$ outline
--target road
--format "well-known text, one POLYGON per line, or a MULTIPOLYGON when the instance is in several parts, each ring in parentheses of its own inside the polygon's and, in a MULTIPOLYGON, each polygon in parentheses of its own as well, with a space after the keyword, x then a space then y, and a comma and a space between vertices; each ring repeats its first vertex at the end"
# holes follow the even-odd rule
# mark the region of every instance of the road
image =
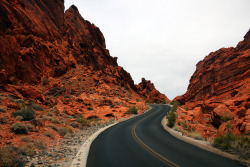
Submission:
POLYGON ((152 109, 146 113, 134 118, 115 125, 100 134, 93 142, 90 149, 87 161, 87 167, 168 167, 166 166, 175 167, 179 166, 186 167, 236 167, 245 166, 238 162, 213 153, 209 152, 177 139, 164 130, 161 124, 162 119, 170 109, 168 105, 152 105, 152 109))

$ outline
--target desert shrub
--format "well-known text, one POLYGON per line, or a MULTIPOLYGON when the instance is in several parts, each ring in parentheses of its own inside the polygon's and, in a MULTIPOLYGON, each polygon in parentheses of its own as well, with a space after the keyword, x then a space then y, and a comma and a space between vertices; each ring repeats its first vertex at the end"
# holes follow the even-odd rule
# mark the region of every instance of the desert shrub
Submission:
POLYGON ((60 122, 57 118, 53 117, 51 119, 52 124, 53 123, 59 124, 60 122))
POLYGON ((178 103, 180 102, 175 101, 173 102, 171 102, 172 108, 171 106, 171 111, 176 112, 177 109, 180 104, 178 103))
POLYGON ((26 124, 26 126, 29 132, 30 131, 32 130, 36 127, 34 125, 30 124, 26 124))
POLYGON ((87 119, 83 118, 77 118, 76 120, 82 127, 87 126, 91 125, 90 124, 90 123, 87 119))
POLYGON ((138 108, 137 110, 136 106, 133 106, 131 107, 127 110, 128 115, 129 114, 138 114, 138 108))
POLYGON ((175 125, 176 117, 176 115, 174 111, 170 111, 170 113, 169 111, 166 117, 168 120, 167 126, 171 128, 175 125))
POLYGON ((230 132, 226 133, 225 135, 219 136, 218 137, 214 139, 213 144, 214 147, 220 148, 224 150, 229 149, 230 147, 230 142, 232 142, 236 140, 236 137, 230 132))
POLYGON ((54 134, 52 132, 46 131, 45 133, 44 131, 44 136, 46 136, 52 139, 54 139, 54 134))
POLYGON ((72 137, 72 133, 73 133, 72 129, 69 127, 61 127, 63 128, 58 128, 58 131, 61 136, 68 137, 72 137))
POLYGON ((0 151, 0 167, 20 167, 24 166, 24 162, 22 161, 21 157, 12 146, 8 146, 8 147, 1 148, 0 151))
POLYGON ((0 120, 0 124, 4 124, 8 123, 9 119, 9 117, 7 116, 3 117, 1 117, 0 120))
POLYGON ((27 136, 23 136, 19 138, 21 139, 21 140, 25 142, 30 142, 30 138, 27 136))
POLYGON ((213 140, 213 146, 229 152, 238 156, 241 158, 245 159, 249 159, 250 157, 250 141, 249 137, 239 136, 237 136, 233 135, 230 131, 225 134, 226 135, 219 136, 213 140))
POLYGON ((71 125, 69 126, 73 126, 71 127, 75 128, 79 127, 79 123, 77 122, 73 122, 69 124, 71 125))
POLYGON ((27 134, 27 129, 26 125, 20 122, 16 122, 18 123, 13 124, 10 128, 12 132, 14 132, 16 134, 27 134))
POLYGON ((0 112, 6 112, 6 109, 4 107, 0 107, 0 112))
POLYGON ((92 107, 88 107, 87 110, 93 110, 93 108, 92 107))
POLYGON ((31 106, 34 110, 43 111, 44 110, 40 105, 36 104, 32 104, 31 106))
POLYGON ((35 153, 35 152, 33 148, 28 145, 27 145, 20 147, 18 150, 19 153, 26 156, 30 156, 30 157, 36 154, 35 153))
POLYGON ((233 117, 232 116, 224 115, 226 116, 221 116, 220 119, 222 122, 226 122, 230 120, 233 120, 233 117))
POLYGON ((191 132, 186 135, 188 136, 195 139, 200 140, 204 140, 203 136, 199 133, 194 131, 195 132, 191 132))
POLYGON ((49 127, 54 130, 57 131, 58 131, 58 129, 56 125, 54 124, 48 124, 47 127, 49 127))
POLYGON ((241 158, 246 159, 250 159, 250 139, 248 137, 238 136, 237 136, 235 141, 234 141, 230 143, 231 151, 232 151, 241 158))
POLYGON ((12 114, 14 117, 21 116, 22 116, 24 121, 29 121, 33 119, 34 119, 34 117, 35 113, 33 108, 29 107, 26 107, 26 106, 20 110, 16 111, 17 112, 12 112, 12 114))
POLYGON ((17 116, 14 118, 18 121, 22 121, 23 119, 23 117, 21 116, 17 116))
POLYGON ((44 142, 40 140, 37 141, 36 142, 35 140, 34 145, 37 149, 42 150, 46 149, 46 146, 44 142))
POLYGON ((114 108, 115 104, 112 104, 111 103, 110 108, 114 108))
POLYGON ((183 134, 184 134, 184 130, 179 126, 178 125, 174 125, 173 128, 173 130, 180 132, 183 134))

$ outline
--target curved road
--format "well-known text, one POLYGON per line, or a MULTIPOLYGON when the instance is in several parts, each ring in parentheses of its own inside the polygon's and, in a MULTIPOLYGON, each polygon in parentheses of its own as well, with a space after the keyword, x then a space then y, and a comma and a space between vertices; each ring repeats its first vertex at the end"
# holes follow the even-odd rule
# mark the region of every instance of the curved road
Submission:
POLYGON ((165 166, 175 167, 179 166, 188 167, 236 167, 245 166, 238 162, 201 149, 177 139, 164 130, 161 124, 162 119, 170 109, 168 105, 152 105, 153 108, 148 112, 144 114, 111 127, 99 135, 93 142, 90 149, 87 161, 87 167, 167 167, 165 166))

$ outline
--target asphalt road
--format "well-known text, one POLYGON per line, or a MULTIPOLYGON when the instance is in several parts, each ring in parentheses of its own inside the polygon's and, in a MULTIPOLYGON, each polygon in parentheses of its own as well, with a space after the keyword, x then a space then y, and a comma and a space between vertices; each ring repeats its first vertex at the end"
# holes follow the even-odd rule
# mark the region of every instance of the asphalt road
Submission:
POLYGON ((152 105, 153 108, 148 112, 144 114, 124 122, 118 124, 108 129, 99 135, 93 142, 90 149, 87 161, 87 167, 164 167, 169 166, 174 167, 178 166, 187 167, 236 167, 245 166, 238 162, 213 153, 209 152, 177 139, 164 130, 161 124, 161 120, 169 110, 169 106, 163 105, 152 105))

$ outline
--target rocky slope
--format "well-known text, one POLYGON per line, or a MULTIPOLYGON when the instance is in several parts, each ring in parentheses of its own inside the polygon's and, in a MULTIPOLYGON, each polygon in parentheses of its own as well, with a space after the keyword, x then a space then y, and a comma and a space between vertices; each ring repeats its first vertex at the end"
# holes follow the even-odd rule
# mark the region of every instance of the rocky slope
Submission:
POLYGON ((83 18, 76 7, 72 6, 64 12, 64 0, 0 0, 0 100, 0 146, 13 145, 16 147, 23 147, 21 152, 25 155, 33 153, 31 148, 42 145, 49 146, 62 138, 63 136, 70 137, 75 128, 83 128, 92 124, 106 123, 110 119, 120 118, 130 116, 127 112, 129 107, 136 106, 140 113, 144 111, 146 107, 144 97, 149 97, 149 99, 160 100, 168 99, 157 91, 151 83, 147 87, 151 90, 144 90, 144 86, 138 89, 129 73, 117 64, 117 58, 110 56, 109 52, 106 48, 104 36, 98 27, 83 18), (9 128, 17 122, 21 122, 22 126, 17 127, 9 128), (15 128, 24 128, 20 131, 16 131, 15 128), (24 134, 16 134, 13 132, 21 132, 24 134))
POLYGON ((153 83, 152 84, 150 80, 145 80, 145 78, 142 78, 141 82, 137 85, 136 84, 138 91, 139 89, 139 93, 145 98, 147 102, 156 103, 166 102, 170 102, 170 100, 163 94, 162 94, 157 90, 156 89, 153 83))
POLYGON ((215 52, 212 52, 196 65, 196 71, 191 77, 187 92, 183 95, 175 98, 174 101, 179 101, 182 106, 178 111, 178 124, 183 126, 184 124, 187 130, 187 126, 192 129, 196 129, 205 137, 209 137, 224 133, 229 130, 230 130, 236 134, 242 133, 249 134, 250 130, 250 31, 248 31, 243 40, 234 48, 223 48, 215 52))

